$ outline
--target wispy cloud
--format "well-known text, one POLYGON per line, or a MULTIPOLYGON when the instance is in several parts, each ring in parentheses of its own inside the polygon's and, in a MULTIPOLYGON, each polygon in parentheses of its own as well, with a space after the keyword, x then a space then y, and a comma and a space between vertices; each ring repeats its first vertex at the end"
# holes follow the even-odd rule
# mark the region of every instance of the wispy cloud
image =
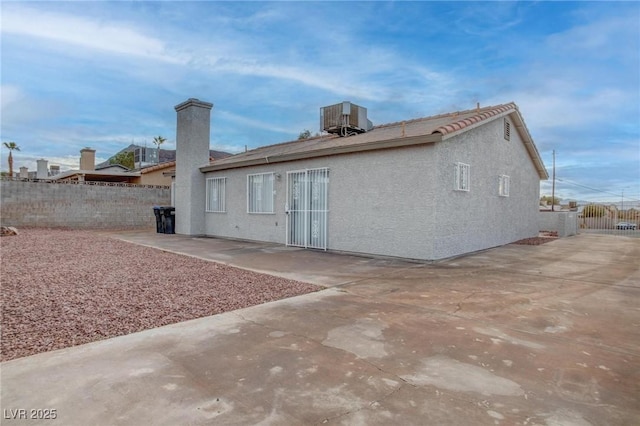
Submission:
POLYGON ((257 129, 266 130, 272 132, 276 132, 288 134, 291 133, 291 128, 287 127, 276 126, 271 122, 258 120, 245 117, 228 111, 222 110, 216 110, 216 114, 223 120, 233 123, 234 125, 238 125, 248 126, 257 129))
POLYGON ((175 63, 180 63, 184 60, 167 54, 165 43, 158 39, 141 33, 125 24, 101 21, 73 15, 44 11, 17 4, 3 5, 2 28, 2 33, 26 36, 47 41, 72 45, 88 49, 97 50, 122 55, 128 55, 175 63))
POLYGON ((518 25, 523 22, 524 16, 523 9, 528 6, 514 2, 495 2, 489 7, 482 3, 471 3, 460 12, 458 12, 455 20, 457 28, 471 35, 484 37, 501 34, 505 31, 518 25))

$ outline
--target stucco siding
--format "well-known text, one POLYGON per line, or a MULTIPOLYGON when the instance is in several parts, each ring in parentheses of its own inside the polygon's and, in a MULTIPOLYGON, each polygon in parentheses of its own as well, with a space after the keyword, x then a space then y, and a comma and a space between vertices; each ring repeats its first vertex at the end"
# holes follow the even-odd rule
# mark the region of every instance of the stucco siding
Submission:
POLYGON ((319 158, 315 159, 207 173, 205 178, 226 177, 226 213, 205 213, 206 235, 282 243, 286 243, 286 216, 285 212, 287 171, 329 167, 328 216, 328 248, 334 250, 424 259, 431 258, 435 205, 433 181, 435 166, 432 145, 319 158), (275 214, 247 214, 247 174, 273 172, 281 177, 274 182, 275 198, 275 214))
POLYGON ((171 171, 175 171, 175 166, 164 168, 141 174, 141 176, 136 179, 134 183, 146 185, 155 185, 170 186, 172 182, 171 176, 164 176, 163 173, 171 171))
POLYGON ((522 141, 512 122, 510 140, 504 140, 503 119, 498 119, 444 141, 436 146, 436 154, 440 166, 437 176, 439 199, 436 216, 437 227, 434 236, 434 258, 439 259, 506 244, 538 234, 539 177, 522 141), (458 161, 470 165, 470 191, 455 191, 455 165, 458 161), (510 182, 509 197, 499 196, 499 175, 508 175, 510 182))
POLYGON ((504 120, 500 118, 438 143, 317 158, 312 159, 210 172, 205 177, 226 177, 226 213, 205 213, 206 235, 281 243, 286 244, 286 198, 287 172, 325 167, 329 169, 327 248, 333 250, 430 260, 441 259, 509 243, 538 234, 539 176, 512 122, 510 140, 504 140, 504 120), (275 214, 247 214, 247 174, 272 172, 281 177, 274 180, 275 214), (456 162, 470 164, 470 191, 458 191, 454 189, 456 162), (499 196, 499 175, 509 175, 509 196, 499 196))
POLYGON ((225 198, 226 212, 205 213, 205 231, 207 235, 271 242, 285 243, 285 214, 284 210, 286 183, 286 172, 280 167, 268 167, 241 168, 206 174, 204 178, 225 177, 225 198), (275 199, 274 204, 275 214, 247 214, 247 174, 274 172, 281 177, 274 180, 275 199))
POLYGON ((434 195, 433 178, 435 167, 432 144, 416 147, 342 156, 342 163, 332 175, 330 205, 330 248, 348 251, 413 258, 428 259, 432 254, 432 239, 436 201, 434 195))

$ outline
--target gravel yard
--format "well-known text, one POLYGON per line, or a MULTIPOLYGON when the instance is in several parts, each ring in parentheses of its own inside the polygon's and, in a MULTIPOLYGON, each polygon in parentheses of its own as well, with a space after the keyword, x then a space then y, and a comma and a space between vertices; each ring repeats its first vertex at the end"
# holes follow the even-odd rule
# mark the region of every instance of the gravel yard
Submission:
POLYGON ((19 235, 1 238, 1 321, 0 360, 4 361, 131 333, 147 329, 215 314, 316 291, 318 287, 308 284, 248 271, 128 243, 91 232, 35 229, 21 229, 19 235))

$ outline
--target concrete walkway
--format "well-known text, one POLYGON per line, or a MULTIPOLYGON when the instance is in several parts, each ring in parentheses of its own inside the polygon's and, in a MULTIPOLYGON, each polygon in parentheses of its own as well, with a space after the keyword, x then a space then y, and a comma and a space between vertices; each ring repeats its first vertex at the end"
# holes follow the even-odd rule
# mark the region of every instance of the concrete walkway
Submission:
POLYGON ((349 256, 269 245, 146 233, 120 233, 116 237, 137 243, 319 284, 328 288, 311 294, 76 347, 5 362, 1 366, 2 424, 121 425, 195 425, 218 424, 310 425, 323 424, 366 425, 640 425, 640 239, 600 235, 581 235, 538 246, 511 245, 440 263, 426 264, 349 256), (33 410, 55 410, 56 420, 17 420, 12 417, 52 414, 33 410))

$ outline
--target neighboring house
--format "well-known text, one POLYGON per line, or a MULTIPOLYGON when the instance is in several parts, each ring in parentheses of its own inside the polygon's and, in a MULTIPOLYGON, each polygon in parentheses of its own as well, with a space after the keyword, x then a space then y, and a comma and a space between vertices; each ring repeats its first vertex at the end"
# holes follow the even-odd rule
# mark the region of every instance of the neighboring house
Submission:
MULTIPOLYGON (((175 168, 176 150, 154 148, 133 144, 131 144, 118 152, 108 160, 95 166, 99 169, 110 165, 109 161, 118 155, 121 154, 130 152, 134 154, 134 169, 142 171, 150 167, 171 163, 175 168), (144 159, 148 159, 145 157, 153 157, 153 161, 148 161, 142 162, 137 160, 144 159), (145 152, 152 152, 154 155, 144 155, 145 152)), ((212 159, 218 159, 227 157, 233 155, 227 152, 215 150, 209 150, 209 157, 212 159)))
POLYGON ((176 225, 178 233, 272 242, 294 246, 427 260, 442 259, 509 243, 538 235, 539 182, 549 176, 517 105, 512 103, 377 126, 366 132, 344 137, 332 134, 263 147, 205 164, 197 163, 208 148, 211 104, 193 98, 177 106, 176 225))
POLYGON ((148 185, 159 185, 170 186, 172 182, 172 174, 175 174, 175 160, 143 168, 139 170, 141 176, 133 183, 148 185))
MULTIPOLYGON (((150 165, 141 169, 136 169, 132 170, 119 164, 110 164, 106 161, 95 166, 95 150, 89 148, 85 148, 80 151, 80 168, 77 170, 71 170, 51 176, 45 177, 45 179, 56 181, 77 181, 81 182, 94 181, 117 183, 122 183, 144 185, 151 185, 170 186, 175 175, 175 167, 176 163, 174 150, 161 150, 161 159, 172 158, 174 159, 158 164, 150 165)), ((213 154, 218 156, 214 158, 225 158, 232 154, 220 151, 210 150, 209 155, 210 162, 214 160, 213 154)), ((46 160, 38 160, 45 163, 44 167, 46 170, 46 160)), ((121 152, 136 146, 132 145, 121 152)))
MULTIPOLYGON (((161 150, 162 154, 161 157, 170 158, 172 153, 173 160, 150 166, 140 169, 140 178, 133 183, 149 185, 172 185, 175 174, 176 165, 175 156, 175 151, 161 150)), ((225 152, 214 150, 209 150, 209 162, 212 163, 213 161, 231 156, 232 154, 225 152)))
POLYGON ((80 166, 79 170, 71 170, 49 177, 49 180, 56 181, 102 182, 121 183, 132 183, 140 177, 140 172, 131 170, 121 165, 103 164, 96 167, 95 162, 95 150, 90 148, 85 148, 80 151, 80 166))

